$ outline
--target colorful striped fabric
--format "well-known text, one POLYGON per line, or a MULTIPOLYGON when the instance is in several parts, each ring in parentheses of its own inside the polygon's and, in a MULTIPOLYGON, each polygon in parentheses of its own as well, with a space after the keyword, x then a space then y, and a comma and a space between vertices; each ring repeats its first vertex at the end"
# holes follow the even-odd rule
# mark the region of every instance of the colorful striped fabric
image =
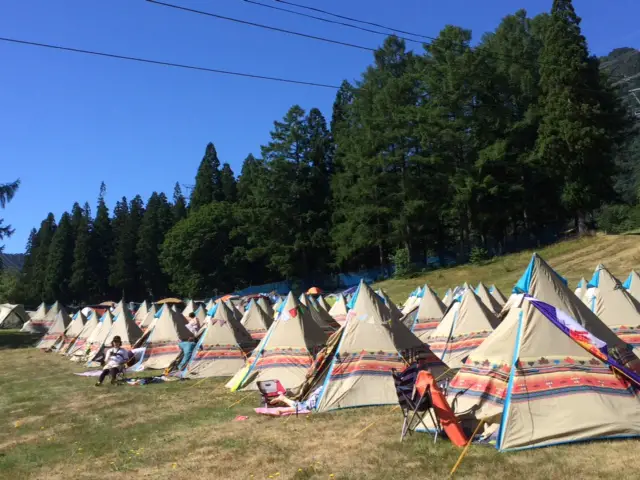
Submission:
POLYGON ((244 352, 241 349, 231 345, 225 346, 204 346, 195 354, 194 360, 200 361, 213 360, 223 360, 227 359, 232 360, 245 358, 244 352))
POLYGON ((640 326, 633 327, 631 326, 620 326, 616 327, 611 327, 615 334, 622 339, 626 343, 630 345, 635 348, 640 348, 640 326))
POLYGON ((259 371, 269 368, 292 368, 290 367, 309 368, 313 363, 313 358, 309 351, 305 349, 292 349, 283 349, 265 350, 256 363, 254 369, 259 371))
POLYGON ((433 331, 437 327, 440 322, 440 319, 428 319, 426 320, 420 321, 413 326, 413 333, 421 338, 425 333, 433 331))
POLYGON ((400 356, 397 352, 361 352, 345 355, 339 355, 335 357, 335 363, 331 375, 331 380, 339 380, 354 376, 368 376, 390 375, 391 369, 404 370, 406 365, 400 356))
POLYGON ((428 340, 429 348, 437 355, 441 355, 447 352, 460 352, 471 351, 477 348, 492 332, 490 331, 481 331, 479 332, 474 332, 449 338, 450 337, 434 337, 428 340))

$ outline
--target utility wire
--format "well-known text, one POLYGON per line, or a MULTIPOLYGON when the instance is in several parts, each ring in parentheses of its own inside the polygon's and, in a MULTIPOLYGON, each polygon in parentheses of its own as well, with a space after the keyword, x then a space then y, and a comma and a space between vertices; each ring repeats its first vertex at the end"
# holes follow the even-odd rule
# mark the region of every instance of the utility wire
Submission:
POLYGON ((193 9, 177 5, 154 0, 145 0, 150 3, 188 12, 212 17, 237 23, 266 29, 279 32, 302 37, 353 48, 374 52, 376 49, 364 46, 317 36, 266 25, 220 15, 208 12, 193 9))
MULTIPOLYGON (((267 4, 252 0, 243 0, 244 2, 272 9, 289 13, 307 18, 309 18, 324 22, 343 26, 388 37, 390 33, 378 30, 374 30, 356 25, 308 14, 285 8, 267 4)), ((399 39, 420 44, 424 43, 423 41, 397 35, 396 35, 399 39)))
POLYGON ((365 21, 337 14, 324 10, 283 0, 275 0, 276 2, 285 4, 293 6, 304 9, 315 11, 327 15, 338 18, 381 28, 417 37, 432 40, 436 38, 428 36, 414 33, 386 26, 372 22, 365 21))
POLYGON ((239 72, 230 71, 205 67, 175 63, 136 57, 87 50, 71 47, 29 41, 11 38, 0 37, 0 41, 5 42, 58 50, 110 58, 171 67, 228 75, 279 82, 317 87, 333 89, 338 89, 341 87, 333 85, 282 78, 239 72))

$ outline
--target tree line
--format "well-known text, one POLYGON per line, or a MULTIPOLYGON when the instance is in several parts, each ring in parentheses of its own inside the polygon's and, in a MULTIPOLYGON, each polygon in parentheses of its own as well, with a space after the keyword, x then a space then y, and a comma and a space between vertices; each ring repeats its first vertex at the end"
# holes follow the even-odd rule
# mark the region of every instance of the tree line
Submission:
POLYGON ((162 193, 154 192, 145 204, 140 196, 118 201, 111 215, 104 201, 105 184, 101 188, 95 215, 77 203, 57 221, 51 213, 30 235, 25 266, 12 296, 23 303, 58 300, 81 303, 121 297, 138 300, 174 294, 197 298, 282 279, 306 279, 333 272, 384 265, 399 251, 413 261, 452 254, 467 259, 471 252, 498 253, 574 226, 584 233, 595 211, 606 202, 616 202, 621 157, 628 164, 629 146, 636 137, 631 115, 588 47, 571 0, 554 0, 551 13, 529 18, 523 9, 503 19, 498 28, 472 47, 470 30, 448 25, 421 52, 408 50, 403 41, 391 35, 374 54, 373 62, 353 84, 344 80, 336 96, 330 123, 316 107, 307 112, 295 104, 275 125, 259 156, 248 155, 237 178, 228 163, 221 165, 213 144, 207 145, 188 202, 177 183, 171 201, 162 193))

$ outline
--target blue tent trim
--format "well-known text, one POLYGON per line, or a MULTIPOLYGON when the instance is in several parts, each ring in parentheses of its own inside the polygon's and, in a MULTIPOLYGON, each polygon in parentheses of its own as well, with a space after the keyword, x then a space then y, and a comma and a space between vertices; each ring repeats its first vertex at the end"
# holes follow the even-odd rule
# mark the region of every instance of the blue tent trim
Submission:
POLYGON ((630 289, 633 276, 633 271, 627 278, 623 284, 623 287, 628 290, 629 289, 630 289))

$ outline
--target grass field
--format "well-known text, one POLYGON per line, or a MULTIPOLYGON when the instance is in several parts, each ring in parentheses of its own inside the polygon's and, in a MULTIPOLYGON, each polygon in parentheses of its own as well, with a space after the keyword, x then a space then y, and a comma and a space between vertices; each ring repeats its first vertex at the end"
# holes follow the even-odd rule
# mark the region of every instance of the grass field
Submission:
MULTIPOLYGON (((419 433, 400 443, 398 439, 402 418, 398 410, 387 407, 349 410, 290 419, 260 418, 252 412, 259 400, 256 394, 228 393, 221 378, 139 386, 92 386, 96 380, 72 375, 84 369, 55 354, 47 354, 28 347, 35 339, 15 332, 0 332, 0 478, 14 479, 29 478, 123 478, 123 474, 138 478, 347 479, 445 479, 461 451, 444 440, 433 445, 432 437, 419 433), (235 420, 238 415, 249 416, 245 421, 235 420)), ((633 478, 634 456, 640 444, 631 440, 570 445, 515 453, 499 453, 490 447, 472 446, 455 478, 474 479, 516 478, 545 479, 633 478)), ((601 259, 617 274, 627 273, 630 268, 640 265, 640 240, 633 237, 602 237, 559 244, 540 252, 571 281, 589 273, 601 259)), ((384 286, 397 301, 425 280, 439 288, 466 281, 496 281, 502 289, 515 281, 528 261, 529 253, 505 258, 481 267, 458 267, 407 281, 385 282, 384 286)))

